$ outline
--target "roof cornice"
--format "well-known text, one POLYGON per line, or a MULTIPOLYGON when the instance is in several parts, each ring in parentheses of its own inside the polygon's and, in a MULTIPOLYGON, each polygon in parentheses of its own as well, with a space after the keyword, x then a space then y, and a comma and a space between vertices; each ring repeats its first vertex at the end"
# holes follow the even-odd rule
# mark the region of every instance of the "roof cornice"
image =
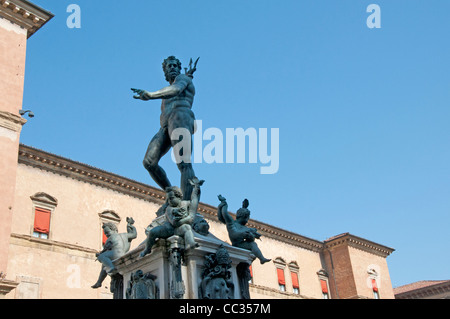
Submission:
MULTIPOLYGON (((34 167, 67 177, 109 189, 137 198, 162 205, 165 201, 165 192, 160 189, 84 164, 28 146, 20 144, 19 149, 19 163, 34 167)), ((247 225, 257 229, 264 237, 276 240, 315 252, 320 252, 324 249, 329 249, 335 246, 345 244, 360 249, 364 250, 370 253, 386 257, 394 251, 393 249, 347 233, 332 238, 323 242, 252 219, 250 219, 247 225)), ((203 203, 199 204, 198 212, 211 221, 218 221, 217 212, 217 207, 203 203)))
POLYGON ((450 294, 450 280, 447 281, 441 282, 435 284, 406 291, 400 293, 396 293, 394 288, 395 299, 418 299, 431 298, 434 296, 441 294, 450 294))
POLYGON ((345 245, 368 252, 385 258, 395 251, 395 249, 382 245, 376 243, 360 237, 358 237, 349 233, 346 233, 336 236, 324 241, 324 249, 331 249, 335 247, 345 245))
POLYGON ((26 0, 0 0, 0 16, 14 23, 27 30, 27 38, 31 37, 31 36, 45 24, 55 16, 53 14, 26 0))
MULTIPOLYGON (((116 191, 144 200, 156 203, 162 205, 165 201, 165 192, 159 189, 100 169, 53 154, 22 144, 19 145, 19 163, 45 170, 57 174, 116 191)), ((323 248, 323 243, 313 239, 269 225, 265 223, 250 219, 247 226, 257 228, 263 236, 284 242, 310 250, 318 252, 323 248)), ((199 204, 198 212, 207 218, 213 221, 218 221, 217 212, 217 207, 202 203, 199 204)))
POLYGON ((109 189, 113 190, 141 199, 157 203, 158 204, 163 204, 165 200, 165 194, 163 191, 145 184, 125 178, 120 176, 94 167, 52 154, 27 146, 20 144, 19 151, 19 163, 42 169, 47 171, 109 189))

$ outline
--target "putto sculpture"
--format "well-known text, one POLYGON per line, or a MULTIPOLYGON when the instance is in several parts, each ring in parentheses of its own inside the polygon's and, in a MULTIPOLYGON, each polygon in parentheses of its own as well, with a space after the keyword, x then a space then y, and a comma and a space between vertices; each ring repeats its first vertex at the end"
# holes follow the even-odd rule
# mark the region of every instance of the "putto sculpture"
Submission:
POLYGON ((258 246, 255 242, 255 239, 259 239, 261 236, 255 228, 246 227, 246 225, 250 217, 250 211, 248 210, 249 202, 246 198, 243 202, 242 208, 239 209, 236 214, 236 220, 228 213, 228 204, 226 200, 222 195, 218 195, 220 202, 218 209, 218 215, 219 221, 226 224, 230 240, 233 246, 249 250, 259 259, 261 264, 268 262, 271 260, 264 257, 258 246))
POLYGON ((199 289, 199 295, 200 299, 233 299, 235 286, 231 277, 232 277, 230 269, 232 262, 228 252, 224 245, 220 245, 215 254, 210 254, 205 257, 204 269, 201 275, 202 280, 199 289))
POLYGON ((105 235, 107 238, 102 251, 96 254, 97 260, 103 264, 97 282, 91 287, 95 289, 101 287, 102 283, 107 276, 108 275, 113 275, 116 273, 116 269, 113 263, 114 260, 120 258, 128 252, 130 248, 131 241, 137 237, 137 232, 135 227, 133 226, 134 222, 133 218, 126 217, 127 225, 127 233, 118 233, 117 226, 113 223, 104 223, 102 227, 105 235))
POLYGON ((205 182, 195 177, 189 180, 189 182, 193 188, 190 200, 183 200, 183 195, 181 191, 178 187, 170 187, 166 188, 168 206, 165 210, 166 221, 161 225, 150 229, 147 234, 147 238, 145 248, 140 255, 142 257, 151 253, 152 248, 156 241, 156 239, 166 239, 174 235, 177 235, 183 238, 185 243, 185 250, 197 247, 198 245, 195 241, 192 228, 192 225, 196 216, 199 203, 200 187, 205 182))
MULTIPOLYGON (((191 138, 194 133, 195 116, 192 110, 195 93, 195 88, 193 82, 193 75, 196 70, 197 61, 192 66, 192 58, 189 67, 185 74, 181 74, 181 63, 175 56, 169 56, 163 63, 163 69, 166 79, 170 85, 155 92, 149 92, 145 90, 137 89, 130 89, 135 93, 134 98, 145 101, 157 99, 162 99, 160 122, 161 127, 149 144, 143 163, 153 180, 164 190, 168 187, 172 186, 163 168, 159 166, 160 159, 173 147, 182 140, 178 133, 180 129, 189 134, 191 138)), ((190 149, 182 149, 181 154, 175 153, 176 162, 181 174, 180 188, 184 195, 183 199, 188 200, 192 191, 192 187, 189 182, 195 175, 192 165, 191 157, 192 153, 192 145, 190 149)))
POLYGON ((142 270, 137 270, 136 272, 131 274, 131 278, 128 287, 126 291, 126 299, 158 299, 158 288, 155 282, 157 277, 149 273, 144 274, 142 270))

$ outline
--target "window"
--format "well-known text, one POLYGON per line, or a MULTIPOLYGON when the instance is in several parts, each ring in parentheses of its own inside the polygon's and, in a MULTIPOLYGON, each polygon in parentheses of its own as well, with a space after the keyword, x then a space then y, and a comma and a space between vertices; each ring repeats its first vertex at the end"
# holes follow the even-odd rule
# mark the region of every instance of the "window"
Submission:
POLYGON ((286 285, 284 273, 284 269, 277 268, 277 274, 279 287, 280 291, 286 291, 286 285))
POLYGON ((375 299, 380 299, 379 295, 378 288, 377 284, 376 279, 372 279, 372 287, 374 298, 375 299))
POLYGON ((33 236, 39 238, 48 239, 49 234, 50 230, 50 223, 51 211, 46 209, 39 208, 35 208, 35 215, 33 232, 33 236))
POLYGON ((252 265, 249 266, 250 275, 251 279, 250 277, 249 283, 253 283, 253 274, 252 265))
POLYGON ((330 299, 329 289, 328 282, 328 274, 324 269, 320 269, 317 273, 317 275, 318 275, 323 299, 330 299))
POLYGON ((112 210, 107 210, 99 214, 100 220, 99 226, 100 230, 99 235, 100 233, 99 239, 100 237, 102 248, 104 244, 105 245, 107 238, 105 234, 102 226, 106 223, 112 223, 116 225, 116 226, 120 223, 121 219, 119 215, 112 210))
POLYGON ((320 281, 322 292, 323 299, 329 299, 328 284, 326 280, 322 279, 320 281))
POLYGON ((292 291, 295 294, 300 294, 299 287, 299 268, 298 264, 294 261, 291 261, 288 266, 291 275, 292 291))
POLYGON ((374 299, 380 299, 378 284, 378 272, 375 268, 374 265, 370 265, 369 267, 374 267, 368 269, 368 275, 369 275, 367 284, 372 290, 373 295, 374 299))
POLYGON ((278 257, 272 262, 274 262, 276 269, 277 279, 280 291, 285 292, 286 290, 286 282, 285 278, 284 269, 286 268, 286 264, 285 260, 280 257, 278 257))
POLYGON ((57 205, 57 200, 53 197, 45 193, 41 192, 30 197, 32 201, 33 213, 33 227, 31 232, 33 237, 45 239, 49 239, 50 235, 51 227, 51 220, 53 216, 55 209, 57 205))
POLYGON ((293 293, 295 294, 299 294, 299 287, 298 274, 294 272, 291 272, 291 276, 293 288, 293 293))

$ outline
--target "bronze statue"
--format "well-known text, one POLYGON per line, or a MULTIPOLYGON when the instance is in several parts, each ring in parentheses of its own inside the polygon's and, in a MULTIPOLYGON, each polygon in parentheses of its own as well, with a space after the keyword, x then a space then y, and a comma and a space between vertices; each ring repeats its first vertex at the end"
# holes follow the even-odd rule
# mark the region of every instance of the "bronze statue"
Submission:
POLYGON ((202 280, 199 289, 199 295, 200 299, 233 299, 234 291, 235 286, 232 279, 232 275, 230 270, 232 262, 228 252, 222 243, 214 254, 205 255, 204 269, 201 275, 202 280))
POLYGON ((261 264, 263 264, 271 260, 264 257, 258 246, 255 242, 255 239, 259 239, 261 236, 256 229, 247 227, 246 225, 250 217, 250 212, 248 208, 249 203, 247 199, 244 200, 242 208, 239 209, 236 214, 236 220, 234 220, 228 211, 228 205, 225 198, 220 195, 218 195, 220 202, 218 209, 218 215, 219 221, 226 224, 230 240, 233 246, 249 250, 260 260, 261 264))
POLYGON ((101 287, 102 283, 107 276, 108 275, 114 275, 116 271, 113 261, 121 257, 130 250, 131 241, 137 237, 137 232, 135 227, 133 226, 134 222, 133 218, 127 218, 127 233, 118 233, 117 226, 113 223, 104 223, 102 227, 107 238, 102 251, 96 254, 97 259, 102 263, 102 268, 97 282, 91 287, 95 289, 101 287))
POLYGON ((137 270, 136 272, 131 274, 131 277, 129 282, 129 286, 126 291, 126 299, 158 299, 158 289, 155 282, 156 276, 149 273, 144 274, 142 270, 137 270))
POLYGON ((185 244, 185 250, 197 247, 199 246, 195 241, 192 228, 192 225, 196 216, 199 203, 200 187, 205 182, 195 177, 189 180, 189 182, 193 188, 190 201, 183 200, 183 195, 181 191, 178 187, 170 187, 166 188, 168 202, 168 206, 165 210, 166 221, 161 225, 148 230, 145 250, 139 255, 142 257, 152 252, 150 251, 158 238, 166 239, 174 235, 177 235, 184 238, 185 244))
MULTIPOLYGON (((143 163, 153 180, 164 190, 168 187, 172 186, 164 170, 159 165, 160 159, 173 147, 181 140, 178 135, 174 141, 172 134, 176 129, 185 129, 191 137, 191 149, 187 150, 183 149, 183 156, 187 151, 190 159, 192 155, 192 134, 194 134, 194 128, 195 116, 191 109, 193 104, 195 93, 195 88, 193 82, 193 75, 196 70, 198 59, 192 67, 192 58, 189 70, 185 69, 187 74, 181 74, 181 62, 173 56, 169 56, 163 63, 163 69, 166 79, 171 85, 155 92, 150 92, 139 89, 131 89, 135 94, 134 98, 146 101, 156 99, 162 99, 160 122, 161 128, 151 141, 146 152, 143 163)), ((188 200, 193 188, 188 181, 195 176, 191 161, 185 161, 184 156, 180 159, 181 154, 174 154, 177 158, 177 165, 181 173, 181 179, 180 186, 185 198, 183 199, 188 200)))

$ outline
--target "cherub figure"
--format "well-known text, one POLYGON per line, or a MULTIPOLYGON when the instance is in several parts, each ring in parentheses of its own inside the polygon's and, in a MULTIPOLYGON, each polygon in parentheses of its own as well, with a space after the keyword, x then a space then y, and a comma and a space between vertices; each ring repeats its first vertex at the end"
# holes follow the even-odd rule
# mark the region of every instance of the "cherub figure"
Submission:
POLYGON ((102 268, 97 282, 91 287, 95 289, 101 287, 102 283, 107 276, 115 274, 116 270, 113 261, 121 257, 130 250, 131 241, 137 237, 137 232, 135 227, 133 226, 134 222, 133 218, 127 218, 127 233, 119 233, 116 225, 110 222, 104 223, 102 227, 107 238, 103 250, 95 255, 102 264, 102 268))
POLYGON ((255 239, 259 239, 261 236, 256 229, 247 227, 246 225, 250 217, 250 211, 248 210, 249 202, 246 198, 243 202, 243 206, 236 212, 236 220, 234 220, 228 211, 228 205, 224 196, 218 195, 220 202, 218 209, 218 218, 222 223, 226 224, 230 240, 233 246, 249 250, 260 260, 261 264, 263 264, 271 260, 264 257, 258 246, 255 242, 255 239))
POLYGON ((198 208, 200 192, 200 186, 205 182, 195 177, 189 180, 189 181, 193 188, 190 202, 183 199, 183 194, 179 187, 167 187, 166 189, 168 206, 165 210, 166 221, 160 226, 155 227, 149 230, 147 235, 146 246, 144 250, 140 255, 142 257, 151 253, 152 248, 156 241, 156 239, 166 239, 174 235, 177 235, 184 238, 186 250, 197 247, 199 246, 195 241, 192 226, 198 208))

